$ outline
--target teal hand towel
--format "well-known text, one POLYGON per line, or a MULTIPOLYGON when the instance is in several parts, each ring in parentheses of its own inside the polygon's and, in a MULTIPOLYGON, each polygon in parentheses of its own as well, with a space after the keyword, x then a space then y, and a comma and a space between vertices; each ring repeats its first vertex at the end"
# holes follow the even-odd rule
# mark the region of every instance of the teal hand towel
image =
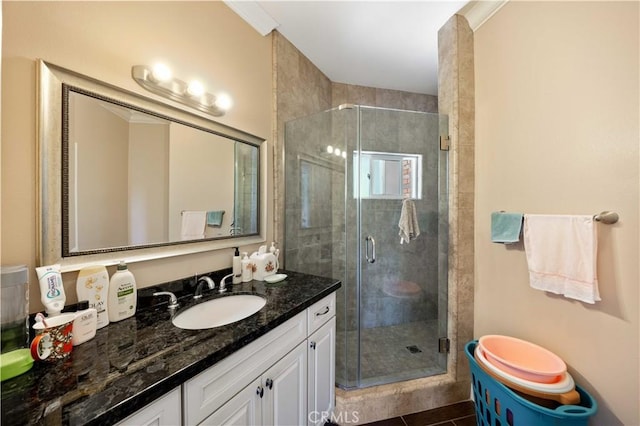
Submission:
POLYGON ((207 221, 207 226, 221 226, 222 224, 223 216, 225 212, 224 210, 219 210, 221 211, 209 211, 208 210, 206 219, 207 221))
POLYGON ((491 217, 491 234, 492 242, 509 244, 518 242, 520 240, 520 236, 523 220, 523 213, 518 213, 492 212, 491 217))

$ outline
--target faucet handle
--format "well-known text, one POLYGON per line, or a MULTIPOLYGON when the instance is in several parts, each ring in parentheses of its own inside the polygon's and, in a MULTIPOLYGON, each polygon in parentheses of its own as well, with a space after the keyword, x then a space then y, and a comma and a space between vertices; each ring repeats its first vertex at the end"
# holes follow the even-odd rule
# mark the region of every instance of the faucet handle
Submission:
POLYGON ((162 292, 157 292, 153 293, 153 296, 160 296, 165 295, 170 296, 169 304, 168 306, 169 310, 177 308, 179 305, 177 298, 173 293, 165 291, 160 291, 162 292))

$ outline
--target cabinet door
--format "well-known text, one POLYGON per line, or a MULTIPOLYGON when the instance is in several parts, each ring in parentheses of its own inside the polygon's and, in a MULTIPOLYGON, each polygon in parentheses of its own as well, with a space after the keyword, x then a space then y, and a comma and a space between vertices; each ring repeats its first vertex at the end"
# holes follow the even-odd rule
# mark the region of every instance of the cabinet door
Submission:
POLYGON ((237 394, 211 415, 204 420, 200 425, 205 425, 218 426, 222 425, 229 426, 238 426, 261 425, 262 421, 261 395, 264 395, 264 389, 261 383, 261 379, 259 378, 252 383, 237 394))
POLYGON ((305 341, 298 346, 262 375, 265 392, 263 402, 263 425, 268 426, 301 425, 307 424, 307 350, 305 341))
POLYGON ((316 425, 323 424, 325 420, 330 418, 334 408, 335 398, 335 316, 330 321, 325 324, 308 338, 308 425, 316 425))
POLYGON ((218 409, 233 396, 246 387, 295 347, 307 338, 307 324, 305 319, 306 313, 302 312, 263 336, 207 369, 188 381, 183 386, 184 416, 184 423, 188 425, 198 424, 218 409))
POLYGON ((181 408, 180 389, 179 387, 148 405, 138 411, 117 424, 117 426, 132 425, 138 426, 157 425, 177 425, 181 424, 181 408))

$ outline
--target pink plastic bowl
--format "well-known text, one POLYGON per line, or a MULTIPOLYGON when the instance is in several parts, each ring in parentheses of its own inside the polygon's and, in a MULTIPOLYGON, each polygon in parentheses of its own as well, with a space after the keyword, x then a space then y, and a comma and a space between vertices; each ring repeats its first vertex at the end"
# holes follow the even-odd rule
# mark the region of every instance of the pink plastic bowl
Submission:
POLYGON ((514 376, 527 380, 540 383, 554 383, 559 381, 566 372, 566 365, 562 359, 548 350, 530 342, 507 336, 495 335, 486 335, 479 338, 479 344, 487 360, 496 367, 514 376))

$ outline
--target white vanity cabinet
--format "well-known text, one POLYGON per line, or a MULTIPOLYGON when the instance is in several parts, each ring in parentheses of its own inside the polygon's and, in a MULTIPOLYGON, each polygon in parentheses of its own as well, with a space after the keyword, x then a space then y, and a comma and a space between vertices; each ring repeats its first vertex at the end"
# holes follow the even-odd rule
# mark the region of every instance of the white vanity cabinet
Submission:
POLYGON ((336 331, 335 308, 335 292, 333 294, 321 300, 307 309, 307 320, 309 328, 309 336, 307 340, 308 348, 308 377, 307 422, 309 426, 323 424, 330 416, 333 411, 335 402, 335 335, 336 331))
POLYGON ((307 309, 184 383, 181 389, 175 390, 124 420, 121 424, 198 425, 270 425, 316 425, 328 418, 334 407, 335 391, 335 292, 307 309), (161 417, 170 414, 178 417, 165 418, 161 417))
POLYGON ((335 344, 336 322, 335 317, 333 317, 319 329, 309 336, 308 341, 308 420, 308 425, 323 425, 326 419, 329 419, 334 409, 335 399, 335 344))
POLYGON ((292 351, 274 365, 260 377, 246 387, 203 421, 202 425, 218 426, 277 425, 302 425, 306 423, 307 365, 307 353, 305 343, 301 343, 292 351))
POLYGON ((304 425, 307 420, 307 354, 306 343, 302 342, 294 349, 267 371, 263 376, 264 389, 263 408, 263 425, 304 425))
POLYGON ((181 399, 180 388, 178 387, 125 419, 117 423, 117 426, 123 426, 127 425, 136 426, 148 426, 155 425, 159 426, 163 425, 170 426, 181 424, 181 399))

